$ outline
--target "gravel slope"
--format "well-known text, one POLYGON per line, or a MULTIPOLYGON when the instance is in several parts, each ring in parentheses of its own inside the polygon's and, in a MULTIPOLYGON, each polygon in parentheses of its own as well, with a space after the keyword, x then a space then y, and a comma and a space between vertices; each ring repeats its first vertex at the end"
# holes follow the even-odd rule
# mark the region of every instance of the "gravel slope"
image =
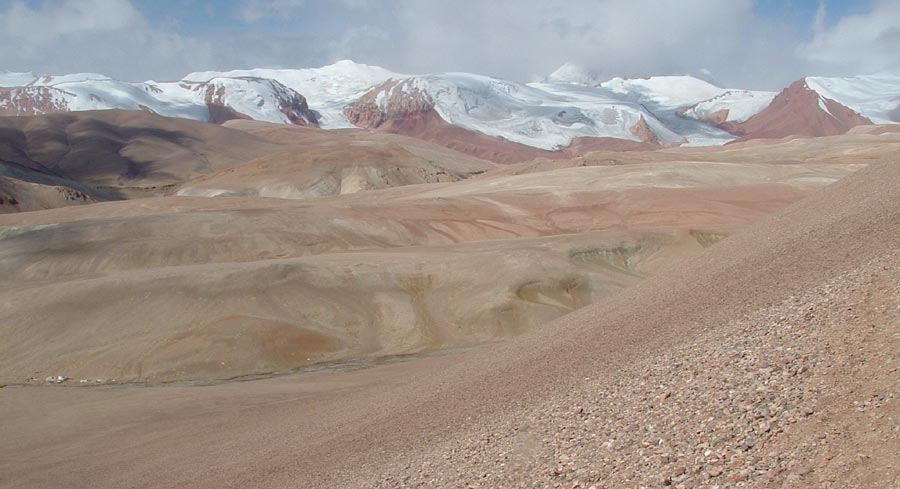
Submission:
POLYGON ((589 379, 569 391, 444 443, 375 471, 376 476, 353 477, 351 485, 385 487, 717 487, 898 487, 897 454, 900 449, 900 357, 900 252, 881 254, 862 267, 827 280, 802 296, 792 297, 700 335, 686 343, 640 360, 617 374, 589 379))
MULTIPOLYGON (((468 484, 489 487, 616 487, 647 484, 695 486, 705 482, 764 485, 776 480, 804 485, 880 487, 896 485, 898 437, 896 411, 898 351, 897 237, 900 230, 900 200, 895 199, 900 167, 890 163, 865 170, 711 249, 703 261, 696 260, 624 293, 608 303, 578 311, 518 343, 514 343, 455 378, 442 376, 437 393, 416 409, 432 415, 415 431, 421 439, 435 439, 437 426, 447 426, 443 443, 405 450, 387 466, 377 463, 341 474, 354 485, 462 487, 468 484), (852 425, 866 409, 876 411, 867 418, 868 434, 855 431, 852 425), (848 334, 850 328, 867 332, 848 334)), ((399 413, 410 433, 419 419, 399 413)), ((379 445, 387 448, 392 437, 384 437, 379 445)))

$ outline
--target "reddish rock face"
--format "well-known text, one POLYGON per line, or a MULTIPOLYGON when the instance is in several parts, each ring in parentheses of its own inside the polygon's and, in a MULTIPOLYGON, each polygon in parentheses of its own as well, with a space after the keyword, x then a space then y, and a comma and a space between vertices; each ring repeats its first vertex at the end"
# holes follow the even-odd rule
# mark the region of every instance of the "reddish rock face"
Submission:
POLYGON ((822 97, 816 92, 809 88, 804 78, 793 83, 776 97, 768 107, 743 123, 725 122, 719 126, 735 135, 741 136, 740 140, 767 138, 775 139, 791 136, 817 137, 842 134, 855 126, 873 124, 870 120, 836 101, 822 97))
POLYGON ((27 116, 62 112, 69 111, 66 101, 62 98, 54 98, 57 89, 50 87, 17 87, 13 88, 0 88, 0 116, 27 116))
POLYGON ((216 124, 223 124, 228 121, 240 119, 245 120, 252 120, 252 118, 235 110, 232 108, 219 103, 213 103, 207 102, 207 105, 209 116, 208 122, 216 124))
POLYGON ((711 113, 705 115, 700 118, 700 120, 711 123, 717 126, 721 126, 726 123, 729 113, 729 109, 721 109, 721 110, 711 113))
POLYGON ((434 110, 434 102, 428 94, 413 86, 407 81, 389 80, 375 87, 345 109, 344 113, 353 124, 361 128, 372 129, 378 128, 384 123, 412 119, 421 119, 434 110))
POLYGON ((659 145, 660 141, 658 137, 646 121, 642 114, 638 123, 630 128, 630 132, 637 137, 641 142, 648 143, 655 145, 659 145))

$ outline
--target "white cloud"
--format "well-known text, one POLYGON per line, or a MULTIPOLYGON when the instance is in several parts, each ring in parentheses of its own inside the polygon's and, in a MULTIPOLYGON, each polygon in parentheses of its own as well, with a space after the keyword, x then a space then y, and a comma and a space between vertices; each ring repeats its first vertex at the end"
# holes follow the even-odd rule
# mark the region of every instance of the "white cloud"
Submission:
POLYGON ((0 42, 5 48, 0 51, 0 67, 4 69, 56 74, 91 71, 131 80, 155 77, 166 78, 177 78, 183 75, 186 66, 210 63, 213 58, 213 47, 207 42, 182 36, 172 31, 151 27, 129 0, 54 0, 42 2, 39 6, 32 7, 21 1, 14 1, 0 12, 0 42))
POLYGON ((820 0, 819 4, 816 11, 813 21, 813 31, 816 35, 820 35, 824 31, 826 27, 827 12, 827 8, 825 0, 820 0))
POLYGON ((379 27, 366 24, 358 27, 351 28, 342 33, 338 38, 328 43, 328 55, 332 60, 345 59, 355 59, 359 60, 377 58, 382 50, 388 47, 391 40, 391 34, 379 27))
POLYGON ((753 78, 752 83, 761 84, 771 71, 791 67, 797 63, 772 63, 764 53, 784 36, 777 32, 759 32, 765 28, 754 14, 754 0, 682 0, 677 2, 653 0, 455 0, 451 2, 426 0, 395 0, 382 3, 382 8, 391 8, 396 20, 388 29, 391 38, 381 42, 382 50, 373 60, 407 72, 451 70, 472 71, 524 80, 545 76, 568 60, 606 76, 663 74, 699 74, 703 68, 728 81, 753 78))
POLYGON ((808 24, 798 25, 795 19, 762 18, 758 15, 755 0, 565 0, 383 0, 378 7, 391 13, 390 23, 374 24, 383 35, 358 38, 344 34, 339 56, 385 65, 401 72, 469 71, 522 80, 541 78, 566 62, 573 62, 604 77, 664 74, 690 74, 711 78, 718 83, 737 87, 777 89, 809 73, 848 75, 900 67, 900 0, 877 0, 871 12, 828 23, 826 2, 822 0, 808 24))
POLYGON ((268 17, 289 15, 293 11, 302 7, 306 4, 305 0, 244 0, 238 8, 237 13, 239 18, 247 22, 255 22, 268 17))
POLYGON ((403 72, 468 71, 526 81, 543 77, 570 61, 604 77, 664 74, 694 74, 727 86, 777 89, 806 74, 846 75, 900 67, 900 0, 877 0, 871 12, 826 23, 825 1, 805 25, 757 17, 755 0, 459 0, 235 0, 219 28, 202 38, 178 32, 186 27, 177 20, 151 25, 131 0, 43 0, 39 3, 14 0, 0 5, 0 69, 57 73, 93 71, 131 80, 177 78, 190 71, 255 67, 312 67, 345 57, 403 72))
POLYGON ((23 1, 18 0, 11 3, 7 9, 0 16, 0 23, 3 27, 4 35, 29 42, 55 43, 58 37, 83 33, 94 33, 118 30, 136 24, 141 14, 126 0, 90 0, 58 2, 46 2, 36 9, 29 8, 23 1))
POLYGON ((355 9, 367 9, 370 5, 370 0, 312 0, 308 2, 304 0, 239 0, 236 10, 236 17, 248 23, 256 22, 270 18, 284 18, 296 15, 301 8, 308 5, 316 6, 325 11, 327 7, 340 6, 355 9))
POLYGON ((798 50, 800 56, 809 60, 813 67, 821 74, 844 75, 867 73, 885 70, 900 71, 900 0, 880 0, 869 13, 848 16, 840 20, 833 26, 820 28, 811 42, 801 45, 798 50))

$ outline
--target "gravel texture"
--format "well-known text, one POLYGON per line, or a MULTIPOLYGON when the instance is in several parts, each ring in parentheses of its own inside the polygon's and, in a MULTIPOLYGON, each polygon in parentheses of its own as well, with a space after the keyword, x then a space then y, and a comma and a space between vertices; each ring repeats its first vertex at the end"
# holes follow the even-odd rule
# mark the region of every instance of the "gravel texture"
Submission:
POLYGON ((900 254, 895 252, 876 258, 863 267, 830 280, 811 291, 717 328, 687 343, 640 362, 610 377, 585 380, 577 390, 525 410, 484 431, 437 447, 391 468, 375 487, 563 487, 567 488, 812 486, 819 487, 900 487, 900 374, 900 254))

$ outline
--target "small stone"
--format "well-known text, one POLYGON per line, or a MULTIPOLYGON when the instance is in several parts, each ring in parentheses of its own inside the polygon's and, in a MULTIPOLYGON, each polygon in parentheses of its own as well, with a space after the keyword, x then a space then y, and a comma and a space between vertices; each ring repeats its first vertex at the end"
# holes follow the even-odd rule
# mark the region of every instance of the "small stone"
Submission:
POLYGON ((731 477, 731 481, 734 483, 744 482, 748 480, 750 474, 749 470, 744 469, 738 473, 731 477))
POLYGON ((745 439, 740 443, 738 444, 737 448, 742 451, 747 451, 752 448, 756 445, 756 441, 754 438, 750 437, 745 439))

